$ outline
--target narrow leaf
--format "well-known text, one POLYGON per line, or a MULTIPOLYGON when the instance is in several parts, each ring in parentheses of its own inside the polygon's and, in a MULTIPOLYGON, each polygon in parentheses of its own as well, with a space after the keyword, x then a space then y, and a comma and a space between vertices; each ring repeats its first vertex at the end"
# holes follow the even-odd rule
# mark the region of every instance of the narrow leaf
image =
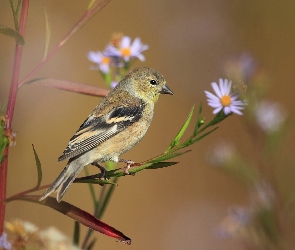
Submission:
POLYGON ((5 35, 8 36, 15 38, 16 43, 20 45, 24 45, 24 43, 25 43, 23 38, 20 33, 13 29, 6 27, 2 25, 0 25, 0 33, 5 35))
POLYGON ((145 169, 154 169, 163 168, 178 164, 178 162, 157 162, 159 163, 154 163, 145 169))
POLYGON ((204 134, 198 137, 194 140, 191 141, 190 145, 191 145, 197 142, 198 141, 199 141, 205 137, 210 134, 217 129, 219 128, 217 127, 204 134))
MULTIPOLYGON (((104 215, 103 214, 105 211, 112 195, 114 191, 115 185, 111 185, 108 190, 104 198, 102 205, 98 214, 95 215, 99 218, 100 218, 104 215)), ((119 178, 115 177, 113 182, 116 183, 117 183, 118 179, 119 178)), ((100 202, 102 202, 101 200, 100 202)))
MULTIPOLYGON (((92 199, 93 205, 94 203, 94 208, 96 207, 98 202, 96 201, 96 197, 94 187, 92 183, 89 183, 88 188, 89 186, 90 194, 92 199)), ((89 176, 89 172, 87 167, 84 167, 84 171, 86 176, 89 176)))
POLYGON ((44 56, 43 61, 46 58, 48 53, 50 41, 51 35, 51 26, 49 20, 47 11, 45 7, 44 8, 45 27, 45 33, 46 31, 45 35, 46 39, 45 40, 45 45, 44 56))
POLYGON ((38 177, 37 184, 35 188, 36 189, 38 189, 40 186, 42 179, 42 172, 41 163, 38 156, 33 144, 32 145, 33 148, 35 159, 37 169, 38 177))
MULTIPOLYGON (((105 179, 99 179, 100 174, 96 175, 92 175, 79 178, 76 178, 74 181, 74 183, 87 183, 103 185, 106 184, 116 185, 116 183, 110 181, 105 179)), ((108 173, 107 171, 106 173, 108 173)))
POLYGON ((17 8, 15 9, 14 5, 14 1, 12 0, 10 0, 11 9, 12 9, 13 16, 15 28, 16 32, 17 31, 19 30, 18 21, 18 10, 20 5, 20 1, 22 0, 18 0, 17 8))
POLYGON ((193 135, 196 136, 197 134, 197 132, 199 128, 203 123, 203 120, 201 118, 202 108, 202 104, 200 104, 199 110, 198 112, 196 124, 193 135))
POLYGON ((64 80, 52 79, 35 79, 27 82, 25 83, 30 84, 32 83, 38 85, 46 86, 62 90, 79 93, 88 95, 104 97, 105 96, 109 93, 109 90, 90 85, 79 83, 64 80))
POLYGON ((74 232, 73 241, 74 245, 79 246, 80 234, 80 225, 78 221, 74 221, 74 232))
POLYGON ((42 201, 38 201, 41 196, 37 195, 26 195, 22 197, 14 200, 22 200, 30 202, 33 202, 38 204, 47 206, 73 219, 77 221, 85 226, 108 236, 115 238, 119 241, 126 244, 131 245, 131 239, 123 234, 123 233, 108 225, 98 219, 89 213, 69 203, 62 201, 59 204, 54 197, 48 197, 42 201))
MULTIPOLYGON (((226 115, 225 115, 223 111, 223 110, 221 111, 215 115, 215 117, 207 124, 209 125, 210 123, 210 126, 216 125, 218 123, 222 121, 230 115, 226 115)), ((233 114, 229 114, 231 115, 233 114)))
POLYGON ((17 7, 15 10, 15 14, 18 15, 18 14, 22 0, 18 0, 17 7))
POLYGON ((4 112, 4 106, 2 107, 0 107, 1 108, 0 113, 0 164, 4 161, 5 157, 3 154, 4 154, 5 149, 9 144, 9 140, 5 134, 5 128, 6 124, 4 112))
POLYGON ((184 154, 191 151, 192 150, 186 150, 188 151, 174 153, 166 154, 165 154, 154 159, 148 162, 155 163, 167 160, 184 154))
POLYGON ((1 135, 0 142, 0 164, 2 163, 7 156, 8 155, 4 155, 5 149, 9 144, 9 142, 8 138, 4 135, 2 137, 1 135))
POLYGON ((97 239, 96 238, 92 239, 92 240, 86 248, 86 250, 92 250, 93 246, 94 248, 94 244, 95 244, 97 239))
POLYGON ((168 148, 165 152, 165 153, 169 152, 169 150, 176 146, 177 145, 178 145, 181 138, 185 132, 187 128, 190 123, 194 110, 194 106, 193 106, 188 116, 188 117, 180 130, 177 134, 173 141, 171 143, 168 148))
POLYGON ((87 10, 88 10, 93 7, 94 4, 96 0, 91 0, 89 4, 88 5, 87 10))

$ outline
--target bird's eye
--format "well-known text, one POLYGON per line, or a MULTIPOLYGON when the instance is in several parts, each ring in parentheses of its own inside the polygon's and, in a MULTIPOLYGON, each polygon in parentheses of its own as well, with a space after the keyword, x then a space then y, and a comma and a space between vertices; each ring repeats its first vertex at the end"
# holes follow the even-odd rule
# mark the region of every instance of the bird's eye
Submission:
POLYGON ((155 80, 151 80, 150 83, 150 84, 154 85, 157 85, 157 81, 155 80))

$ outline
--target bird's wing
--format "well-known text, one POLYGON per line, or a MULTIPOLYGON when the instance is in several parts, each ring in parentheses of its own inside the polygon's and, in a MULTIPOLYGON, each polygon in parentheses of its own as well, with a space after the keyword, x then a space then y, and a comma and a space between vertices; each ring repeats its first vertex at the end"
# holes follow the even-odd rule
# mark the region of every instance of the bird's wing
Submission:
POLYGON ((142 102, 142 104, 133 106, 127 106, 116 107, 111 110, 106 114, 97 116, 93 115, 89 116, 70 140, 68 145, 61 156, 58 158, 58 162, 68 158, 72 158, 80 155, 96 147, 103 142, 116 135, 141 118, 145 106, 142 102))

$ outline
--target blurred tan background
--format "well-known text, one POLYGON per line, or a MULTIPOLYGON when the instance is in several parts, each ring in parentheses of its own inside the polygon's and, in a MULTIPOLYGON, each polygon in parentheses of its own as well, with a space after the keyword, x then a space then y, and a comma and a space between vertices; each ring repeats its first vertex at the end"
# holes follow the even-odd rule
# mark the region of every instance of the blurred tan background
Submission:
MULTIPOLYGON (((293 113, 295 82, 295 45, 295 5, 293 1, 251 1, 185 0, 181 1, 133 0, 124 1, 114 0, 95 17, 62 48, 34 78, 45 77, 75 81, 104 87, 103 82, 97 72, 89 70, 91 65, 86 56, 89 50, 103 50, 113 32, 121 32, 133 38, 138 37, 151 48, 145 53, 146 61, 142 63, 138 61, 135 66, 148 66, 159 70, 166 78, 168 86, 174 91, 175 96, 162 96, 157 104, 153 123, 143 141, 123 157, 136 161, 142 161, 163 152, 186 118, 192 105, 202 103, 205 107, 203 115, 208 119, 212 118, 212 109, 206 106, 204 90, 211 90, 210 83, 222 76, 222 64, 227 57, 245 52, 251 53, 262 67, 266 68, 273 83, 271 97, 286 106, 289 112, 293 113)), ((128 246, 118 243, 113 239, 97 233, 98 240, 95 248, 120 249, 243 249, 238 241, 215 237, 219 222, 226 216, 228 207, 232 205, 245 205, 248 201, 247 190, 236 181, 209 165, 206 161, 210 147, 225 139, 232 141, 251 158, 252 146, 243 127, 243 118, 234 115, 221 124, 218 130, 192 147, 192 152, 178 158, 179 164, 166 169, 142 171, 134 177, 121 178, 103 220, 123 232, 133 240, 132 245, 128 246)), ((22 87, 18 93, 13 125, 13 129, 17 134, 17 146, 10 149, 7 192, 9 196, 34 186, 37 178, 31 144, 35 145, 43 166, 43 184, 51 183, 64 167, 65 163, 57 163, 57 158, 63 151, 72 135, 101 99, 34 85, 22 87)), ((45 39, 44 5, 47 10, 52 29, 50 47, 52 49, 78 19, 87 5, 85 1, 31 1, 22 60, 21 79, 43 58, 45 39)), ((32 222, 42 228, 55 226, 71 237, 74 224, 72 220, 48 208, 24 202, 15 202, 7 205, 6 219, 19 218, 32 222)), ((14 39, 0 35, 0 104, 4 103, 8 96, 14 49, 14 39)), ((93 208, 87 185, 74 184, 64 199, 92 213, 93 208)), ((0 0, 0 24, 14 27, 8 1, 0 0)), ((82 226, 83 236, 87 230, 82 226)), ((95 174, 96 168, 90 168, 95 174)), ((96 186, 97 191, 102 187, 96 186)))

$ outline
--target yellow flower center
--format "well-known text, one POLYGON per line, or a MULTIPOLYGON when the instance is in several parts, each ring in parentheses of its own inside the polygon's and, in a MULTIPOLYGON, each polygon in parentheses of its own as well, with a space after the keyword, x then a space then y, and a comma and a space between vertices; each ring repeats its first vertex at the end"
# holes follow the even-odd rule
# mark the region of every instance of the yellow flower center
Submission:
POLYGON ((122 48, 121 51, 122 55, 127 57, 128 56, 132 55, 131 54, 131 52, 130 48, 122 48))
POLYGON ((102 64, 109 64, 111 60, 109 57, 103 57, 102 60, 102 64))
POLYGON ((221 104, 224 106, 229 106, 231 104, 231 100, 230 96, 226 95, 225 95, 223 96, 222 96, 220 100, 221 100, 221 104))

